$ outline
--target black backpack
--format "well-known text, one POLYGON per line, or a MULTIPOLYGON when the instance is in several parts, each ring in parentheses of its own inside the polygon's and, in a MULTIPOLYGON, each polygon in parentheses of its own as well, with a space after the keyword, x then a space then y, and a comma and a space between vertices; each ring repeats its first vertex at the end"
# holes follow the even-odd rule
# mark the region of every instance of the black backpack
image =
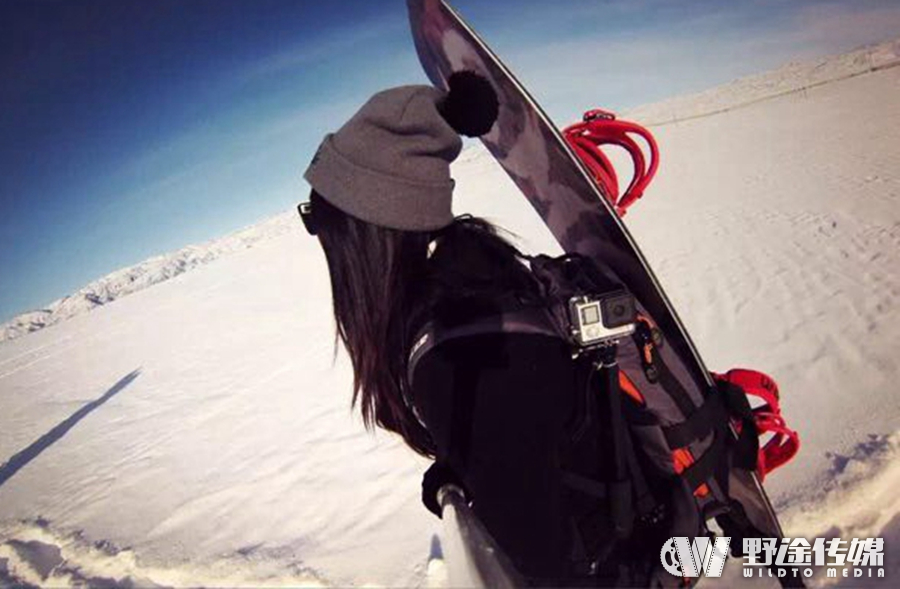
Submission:
MULTIPOLYGON (((676 577, 662 570, 659 551, 665 539, 678 536, 695 537, 712 535, 706 523, 714 518, 731 541, 732 552, 740 552, 743 537, 764 537, 741 504, 751 498, 732 496, 732 477, 748 477, 758 467, 759 442, 754 415, 744 390, 722 378, 714 391, 697 385, 676 355, 666 347, 663 334, 624 288, 583 255, 569 254, 556 258, 541 255, 530 258, 532 273, 539 283, 545 303, 542 307, 510 305, 498 314, 450 328, 428 323, 418 332, 408 359, 409 380, 412 384, 418 362, 435 347, 448 340, 489 333, 541 333, 570 342, 575 362, 589 362, 595 371, 594 386, 607 437, 604 475, 598 480, 563 471, 562 483, 599 507, 576 523, 581 543, 575 559, 582 575, 598 577, 615 585, 684 586, 697 580, 676 577)), ((460 484, 445 465, 437 463, 425 474, 422 499, 431 512, 441 515, 436 498, 438 489, 448 482, 460 484)))

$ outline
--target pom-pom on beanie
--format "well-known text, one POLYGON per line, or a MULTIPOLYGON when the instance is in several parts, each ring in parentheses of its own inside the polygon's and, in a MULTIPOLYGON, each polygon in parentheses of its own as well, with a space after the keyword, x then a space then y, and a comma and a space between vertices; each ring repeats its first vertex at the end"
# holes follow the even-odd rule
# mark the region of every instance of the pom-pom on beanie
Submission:
POLYGON ((454 221, 451 207, 454 182, 450 175, 450 164, 458 155, 462 146, 460 135, 477 136, 489 131, 497 117, 498 109, 497 97, 487 80, 471 72, 458 72, 449 77, 449 93, 429 86, 403 86, 376 93, 337 132, 326 135, 304 176, 316 192, 333 205, 350 215, 367 222, 389 228, 414 231, 428 231, 442 228, 454 221))

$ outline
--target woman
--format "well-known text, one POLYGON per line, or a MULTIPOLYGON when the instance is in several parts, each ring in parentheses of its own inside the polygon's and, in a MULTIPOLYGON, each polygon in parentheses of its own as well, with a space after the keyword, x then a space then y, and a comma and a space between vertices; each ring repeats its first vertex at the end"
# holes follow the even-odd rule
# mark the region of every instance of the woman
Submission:
POLYGON ((318 236, 328 261, 338 335, 347 349, 354 368, 354 403, 359 402, 365 422, 398 433, 415 452, 438 459, 460 478, 473 498, 473 509, 522 574, 537 584, 557 584, 587 574, 595 500, 567 490, 562 483, 562 470, 590 475, 599 468, 598 436, 584 435, 573 441, 575 425, 584 425, 587 370, 572 361, 568 346, 561 339, 539 334, 490 333, 455 339, 439 344, 417 363, 412 384, 407 370, 410 351, 422 326, 429 322, 447 327, 463 325, 501 310, 537 308, 542 303, 539 289, 521 254, 488 223, 476 218, 451 216, 453 185, 449 166, 461 149, 460 131, 470 135, 487 132, 497 114, 496 98, 480 77, 454 75, 449 96, 429 86, 404 86, 376 94, 338 131, 325 137, 305 176, 313 188, 309 203, 300 208, 308 229, 318 236))

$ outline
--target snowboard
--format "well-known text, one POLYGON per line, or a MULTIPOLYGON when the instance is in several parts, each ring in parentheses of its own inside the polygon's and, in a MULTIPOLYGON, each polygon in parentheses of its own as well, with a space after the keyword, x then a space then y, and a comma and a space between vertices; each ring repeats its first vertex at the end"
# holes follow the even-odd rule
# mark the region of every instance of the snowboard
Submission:
MULTIPOLYGON (((666 338, 665 354, 671 357, 670 365, 677 365, 679 381, 690 383, 700 396, 715 388, 714 381, 671 303, 633 238, 586 169, 568 145, 557 128, 511 72, 452 7, 442 0, 407 0, 412 33, 419 59, 428 77, 435 86, 446 89, 450 74, 462 70, 473 71, 489 80, 499 97, 499 113, 496 123, 481 140, 543 220, 564 251, 588 256, 630 290, 637 300, 640 310, 651 316, 666 338)), ((782 537, 782 532, 776 514, 755 472, 733 468, 727 496, 740 503, 751 524, 763 537, 782 537)), ((728 435, 737 435, 733 427, 728 435)))

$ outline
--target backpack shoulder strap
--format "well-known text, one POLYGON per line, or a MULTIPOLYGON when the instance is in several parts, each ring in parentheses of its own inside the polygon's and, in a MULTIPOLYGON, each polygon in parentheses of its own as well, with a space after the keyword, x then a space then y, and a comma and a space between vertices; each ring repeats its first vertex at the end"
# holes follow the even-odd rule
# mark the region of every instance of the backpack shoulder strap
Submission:
POLYGON ((481 317, 473 321, 450 327, 442 326, 434 321, 426 323, 417 333, 408 357, 407 368, 408 380, 412 383, 415 370, 418 364, 426 354, 440 344, 452 340, 478 335, 502 333, 540 334, 558 338, 563 337, 555 326, 547 310, 542 307, 529 307, 481 317))

